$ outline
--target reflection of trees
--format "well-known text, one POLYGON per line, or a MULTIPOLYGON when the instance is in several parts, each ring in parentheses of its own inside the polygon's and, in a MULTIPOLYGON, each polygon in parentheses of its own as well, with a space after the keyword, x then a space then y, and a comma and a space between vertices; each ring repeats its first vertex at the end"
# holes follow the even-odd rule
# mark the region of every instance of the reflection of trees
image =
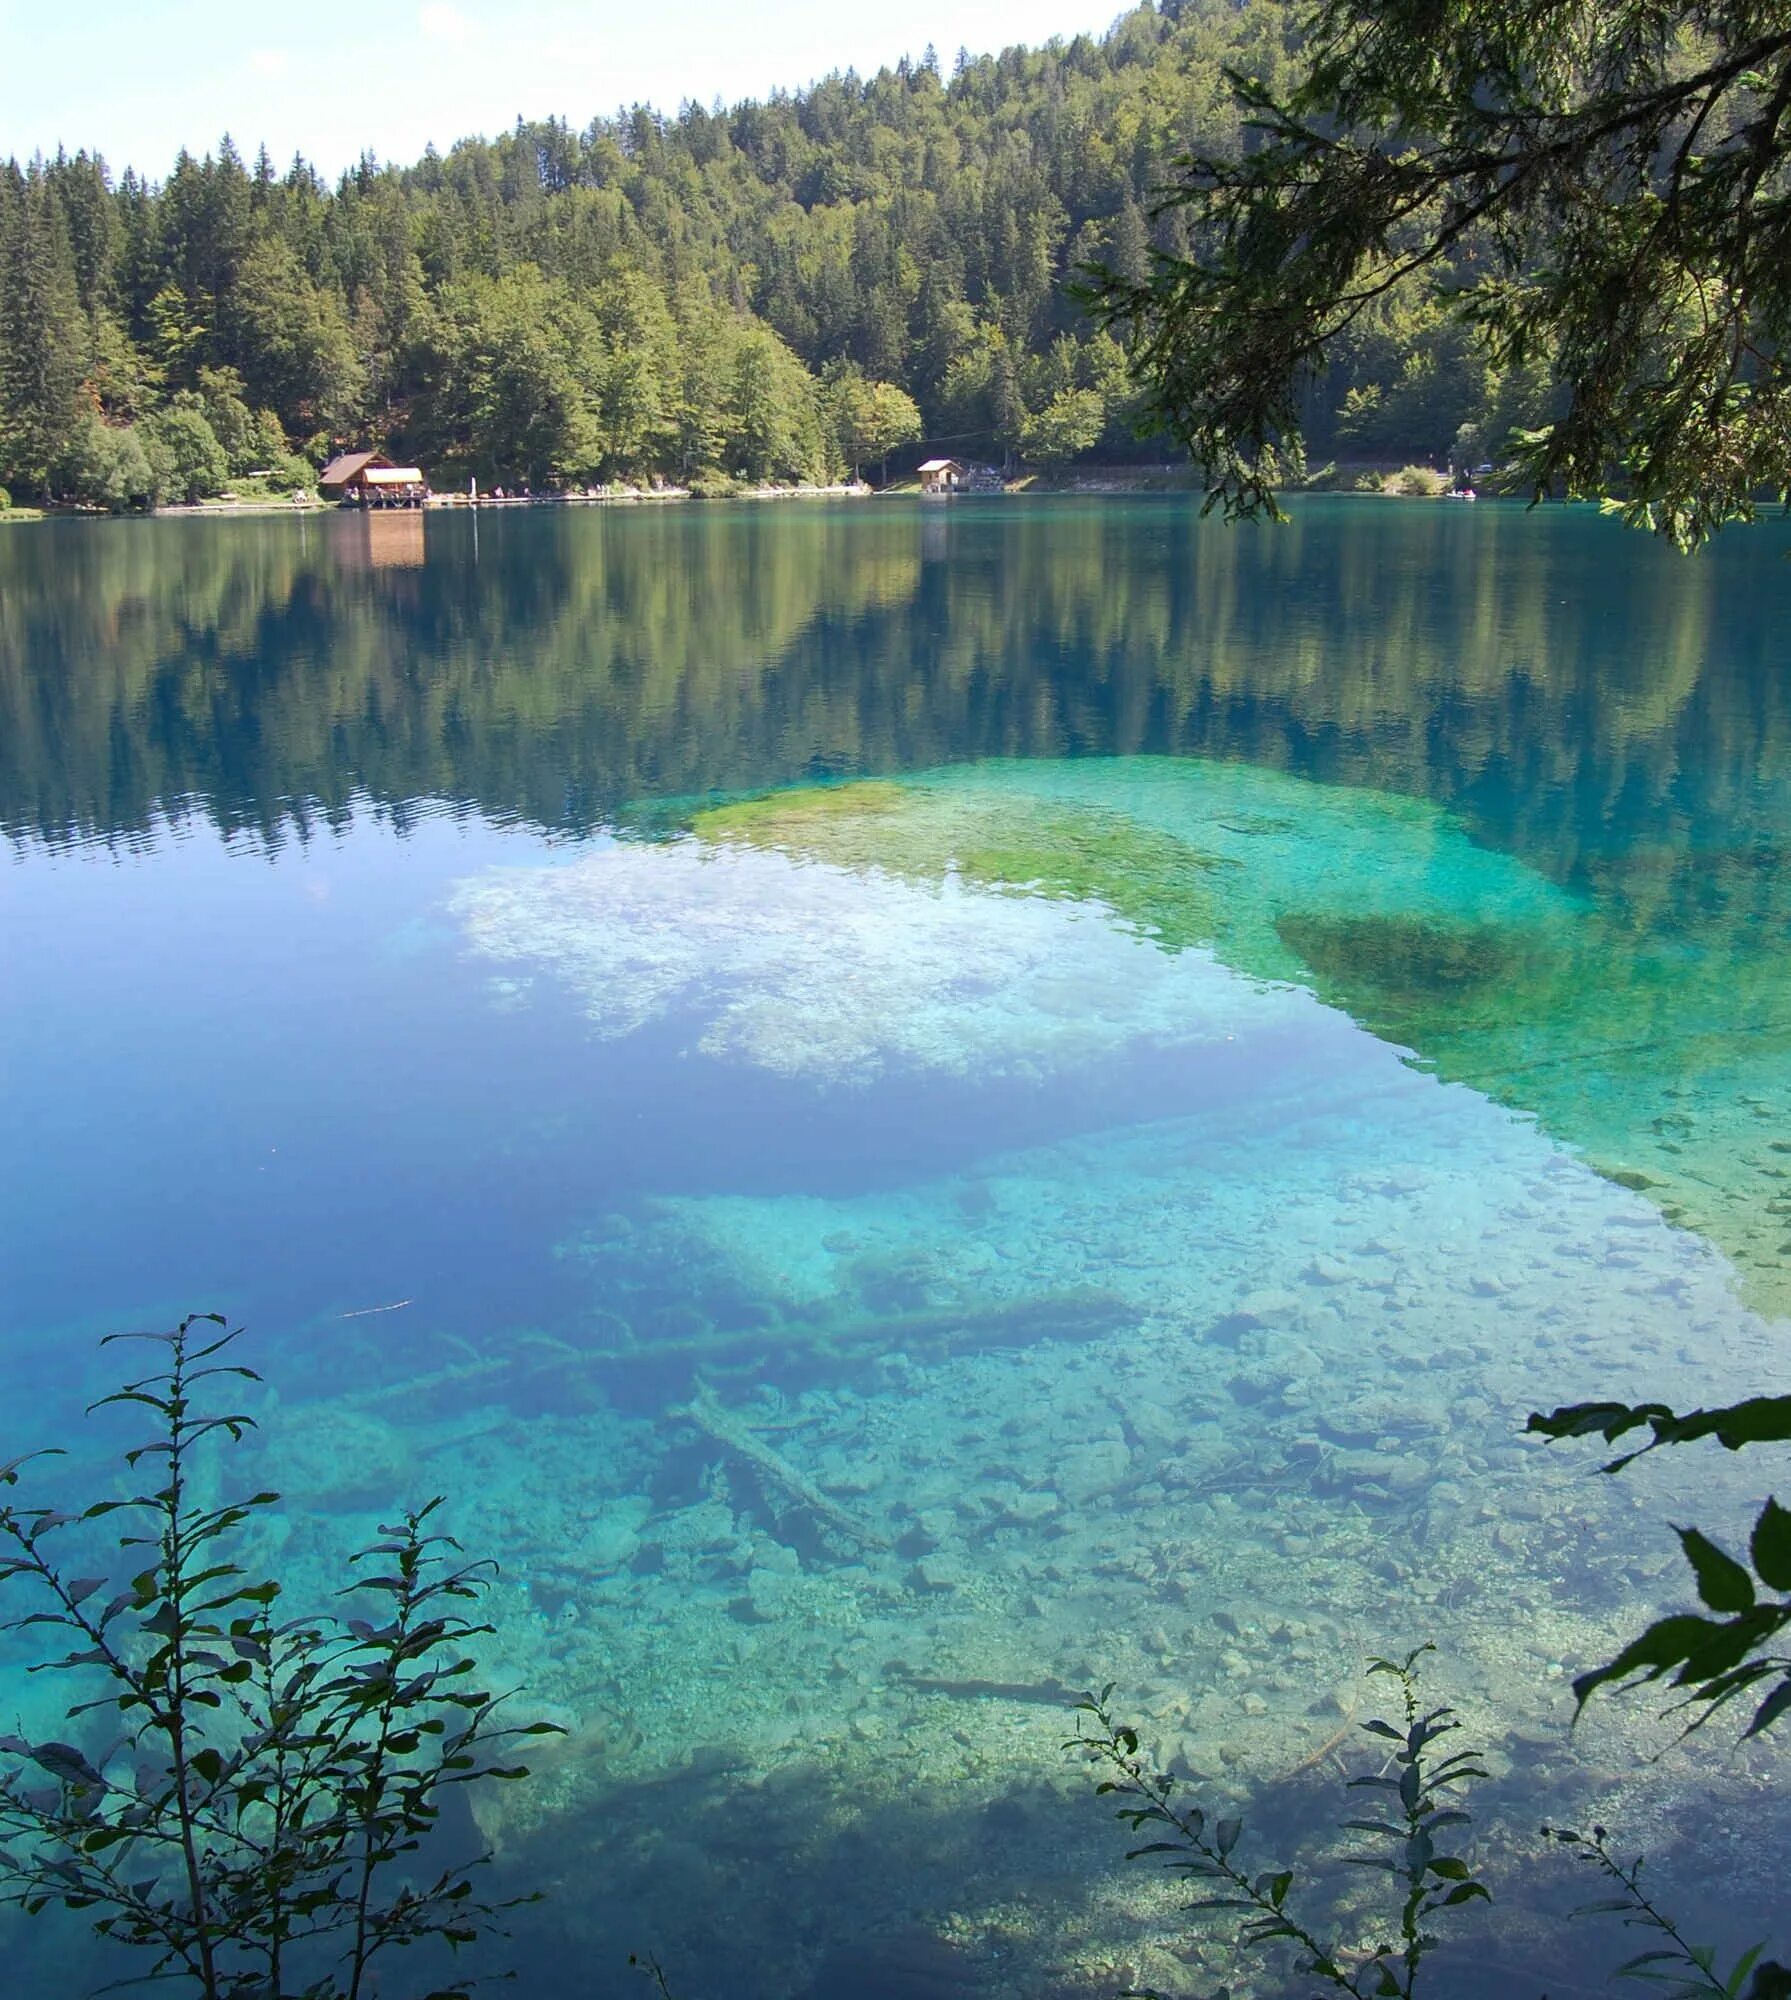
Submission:
POLYGON ((428 566, 373 572, 346 546, 355 522, 126 525, 35 530, 0 547, 0 818, 43 839, 141 834, 168 810, 271 833, 364 795, 394 810, 429 797, 560 827, 587 824, 633 799, 784 783, 819 771, 900 771, 969 756, 1166 751, 1245 759, 1335 781, 1416 792, 1454 804, 1487 837, 1564 879, 1597 880, 1618 865, 1636 916, 1713 895, 1710 855, 1746 845, 1785 789, 1791 726, 1782 676, 1770 673, 1771 609, 1741 573, 1769 559, 1756 538, 1679 565, 1589 519, 1362 505, 1315 508, 1286 532, 1231 534, 1175 505, 1015 506, 958 509, 944 526, 893 506, 694 509, 487 516, 475 565, 468 519, 430 518, 428 566), (1611 821, 1647 825, 1654 850, 1642 874, 1607 852, 1611 821))

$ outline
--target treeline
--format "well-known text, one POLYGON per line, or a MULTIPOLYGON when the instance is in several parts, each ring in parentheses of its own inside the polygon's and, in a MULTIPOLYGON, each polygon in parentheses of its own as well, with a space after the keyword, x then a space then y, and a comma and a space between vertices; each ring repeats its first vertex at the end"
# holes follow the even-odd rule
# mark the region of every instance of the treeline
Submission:
MULTIPOLYGON (((1101 262, 1130 277, 1188 246, 1180 210, 1153 214, 1153 195, 1185 148, 1243 143, 1226 64, 1278 81, 1297 58, 1293 9, 1277 0, 1169 0, 1125 14, 1107 33, 940 66, 935 58, 726 109, 631 110, 578 129, 550 120, 399 167, 364 160, 331 190, 307 163, 245 162, 229 142, 155 184, 85 153, 0 168, 0 479, 19 497, 72 497, 118 506, 205 495, 256 471, 276 490, 304 483, 333 446, 371 440, 451 481, 814 481, 856 471, 923 440, 960 455, 1041 462, 1165 452, 1135 435, 1138 404, 1121 349, 1065 288, 1080 266, 1101 262)), ((1431 307, 1391 299, 1315 393, 1309 437, 1315 451, 1437 456, 1465 423, 1493 438, 1532 410, 1535 384, 1495 377, 1431 307)))

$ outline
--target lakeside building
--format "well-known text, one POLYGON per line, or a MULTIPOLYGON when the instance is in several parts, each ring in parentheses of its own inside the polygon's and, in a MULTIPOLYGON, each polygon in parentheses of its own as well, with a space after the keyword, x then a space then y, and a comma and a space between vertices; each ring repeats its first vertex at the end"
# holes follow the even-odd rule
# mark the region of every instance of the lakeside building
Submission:
POLYGON ((1005 481, 1001 472, 992 466, 946 458, 927 460, 917 468, 922 496, 943 497, 964 493, 998 493, 1005 490, 1005 481))
POLYGON ((400 467, 378 453, 368 451, 338 455, 326 465, 319 477, 319 490, 324 498, 338 501, 343 505, 367 507, 418 507, 428 499, 429 487, 420 468, 400 467))

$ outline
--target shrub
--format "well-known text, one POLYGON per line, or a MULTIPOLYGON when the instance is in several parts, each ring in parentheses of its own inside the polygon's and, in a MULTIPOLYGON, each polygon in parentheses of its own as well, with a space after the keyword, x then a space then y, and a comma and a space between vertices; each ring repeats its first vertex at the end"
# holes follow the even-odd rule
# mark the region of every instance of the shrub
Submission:
MULTIPOLYGON (((201 2000, 304 1994, 306 2000, 365 2000, 388 1953, 424 1944, 460 1948, 493 1929, 507 1907, 476 1895, 477 1861, 425 1867, 418 1855, 451 1787, 527 1774, 496 1756, 514 1738, 551 1732, 552 1725, 496 1726, 497 1699, 476 1687, 468 1644, 490 1629, 465 1615, 487 1588, 490 1565, 461 1562, 457 1544, 429 1527, 440 1500, 409 1512, 354 1558, 343 1597, 369 1615, 285 1615, 279 1582, 254 1579, 238 1558, 244 1533, 278 1498, 267 1491, 208 1505, 215 1447, 255 1428, 246 1414, 207 1406, 215 1389, 254 1372, 221 1358, 236 1336, 211 1315, 190 1317, 173 1334, 130 1336, 156 1343, 165 1365, 102 1401, 151 1415, 153 1434, 124 1455, 130 1497, 98 1500, 77 1513, 0 1504, 0 1583, 29 1588, 35 1603, 3 1628, 57 1633, 71 1649, 40 1664, 84 1684, 67 1720, 107 1716, 120 1741, 90 1752, 71 1742, 0 1738, 0 1900, 34 1914, 51 1905, 89 1913, 97 1935, 143 1954, 142 1980, 172 1981, 201 2000), (72 1564, 59 1559, 63 1542, 80 1545, 72 1564), (127 1532, 94 1531, 115 1516, 127 1532)), ((18 1485, 24 1458, 0 1468, 0 1486, 18 1485)), ((461 2000, 463 1986, 434 1986, 431 2000, 461 2000)))
MULTIPOLYGON (((1241 1947, 1293 1946, 1299 1972, 1352 2000, 1413 2000, 1427 1960, 1440 1941, 1427 1925, 1473 1901, 1492 1901, 1463 1856, 1446 1853, 1440 1835, 1472 1824, 1459 1793, 1488 1774, 1477 1750, 1446 1749, 1464 1726, 1448 1706, 1425 1711, 1419 1699, 1417 1667, 1429 1644, 1396 1661, 1376 1659, 1368 1672, 1396 1679, 1403 1719, 1362 1723, 1384 1760, 1378 1770, 1348 1780, 1348 1788, 1381 1794, 1385 1802, 1342 1824, 1385 1845, 1343 1858, 1386 1876, 1397 1901, 1378 1942, 1364 1949, 1324 1941, 1300 1914, 1305 1886, 1294 1865, 1250 1874, 1236 1859, 1245 1833, 1241 1816, 1212 1820, 1197 1806, 1178 1802, 1178 1780, 1156 1771, 1141 1752, 1139 1733, 1113 1716, 1111 1686, 1076 1703, 1078 1715, 1090 1718, 1066 1744, 1106 1773, 1095 1789, 1120 1801, 1115 1815, 1133 1831, 1153 1835, 1125 1858, 1160 1857, 1167 1868, 1214 1891, 1189 1905, 1194 1912, 1236 1913, 1241 1947)), ((1745 1950, 1724 1970, 1711 1945, 1693 1942, 1643 1887, 1643 1861, 1620 1859, 1602 1825, 1585 1834, 1544 1825, 1542 1839, 1600 1875, 1603 1893, 1572 1916, 1615 1915, 1627 1928, 1652 1934, 1654 1943, 1617 1969, 1617 1976, 1655 1984, 1682 2000, 1791 2000, 1791 1969, 1763 1958, 1764 1942, 1745 1950)), ((1123 2000, 1168 2000, 1154 1989, 1130 1989, 1123 2000)))
MULTIPOLYGON (((1300 1971, 1357 2000, 1372 1994, 1392 2000, 1412 2000, 1424 1963, 1439 1940, 1426 1926, 1442 1913, 1491 1896, 1461 1856, 1448 1853, 1438 1835, 1470 1823, 1455 1794, 1487 1774, 1475 1750, 1435 1751, 1463 1728, 1452 1708, 1421 1709, 1416 1663, 1432 1648, 1426 1644, 1397 1661, 1376 1658, 1368 1671, 1395 1679, 1404 1713, 1402 1726, 1375 1718, 1362 1725, 1367 1733, 1395 1747, 1383 1771, 1353 1779, 1350 1787, 1385 1793, 1384 1816, 1346 1820, 1345 1826, 1391 1844, 1389 1850, 1350 1858, 1388 1876, 1397 1893, 1397 1934, 1376 1945, 1365 1960, 1352 1965, 1342 1942, 1325 1944, 1298 1914, 1297 1873, 1290 1867, 1248 1873, 1235 1858, 1244 1832, 1241 1817, 1212 1820, 1199 1807, 1177 1803, 1178 1782, 1143 1759, 1137 1730, 1115 1720, 1109 1706, 1112 1686, 1076 1705, 1096 1728, 1080 1731, 1068 1744, 1105 1771, 1096 1793, 1120 1799, 1115 1815, 1133 1831, 1152 1835, 1126 1858, 1161 1857, 1166 1867, 1215 1890, 1190 1906, 1197 1911, 1239 1913, 1244 1945, 1292 1944, 1300 1971)), ((1163 2000, 1147 1991, 1138 2000, 1163 2000)))
POLYGON ((266 481, 267 488, 274 493, 288 493, 307 489, 315 483, 316 473, 307 460, 295 454, 283 452, 268 459, 266 481))
POLYGON ((1354 482, 1354 490, 1361 492, 1378 493, 1385 491, 1386 483, 1383 474, 1376 470, 1368 470, 1356 475, 1354 482))
POLYGON ((1641 1858, 1624 1863, 1611 1846, 1606 1828, 1594 1825, 1590 1834, 1543 1826, 1542 1839, 1554 1842, 1601 1875, 1606 1892, 1599 1900, 1574 1911, 1575 1916, 1608 1914, 1620 1917, 1625 1927, 1653 1933, 1659 1942, 1618 1968, 1617 1975, 1667 1988, 1675 2000, 1740 2000, 1745 1988, 1747 2000, 1783 2000, 1791 1990, 1791 1971, 1775 1961, 1762 1961, 1763 1942, 1748 1948, 1723 1972, 1712 1945, 1694 1943, 1643 1887, 1641 1858))
POLYGON ((1450 482, 1448 475, 1431 467, 1415 465, 1404 466, 1388 483, 1388 489, 1408 497, 1438 497, 1449 490, 1450 482))

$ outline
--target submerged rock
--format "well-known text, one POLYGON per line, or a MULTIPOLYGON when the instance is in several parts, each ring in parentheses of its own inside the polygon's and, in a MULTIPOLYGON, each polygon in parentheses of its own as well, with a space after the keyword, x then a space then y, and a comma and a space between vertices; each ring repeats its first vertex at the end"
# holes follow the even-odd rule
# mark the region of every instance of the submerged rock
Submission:
POLYGON ((1125 1482, 1131 1470, 1131 1452, 1123 1441, 1115 1439, 1071 1446, 1057 1462, 1055 1485, 1064 1502, 1072 1506, 1084 1506, 1095 1499, 1112 1494, 1125 1482))

